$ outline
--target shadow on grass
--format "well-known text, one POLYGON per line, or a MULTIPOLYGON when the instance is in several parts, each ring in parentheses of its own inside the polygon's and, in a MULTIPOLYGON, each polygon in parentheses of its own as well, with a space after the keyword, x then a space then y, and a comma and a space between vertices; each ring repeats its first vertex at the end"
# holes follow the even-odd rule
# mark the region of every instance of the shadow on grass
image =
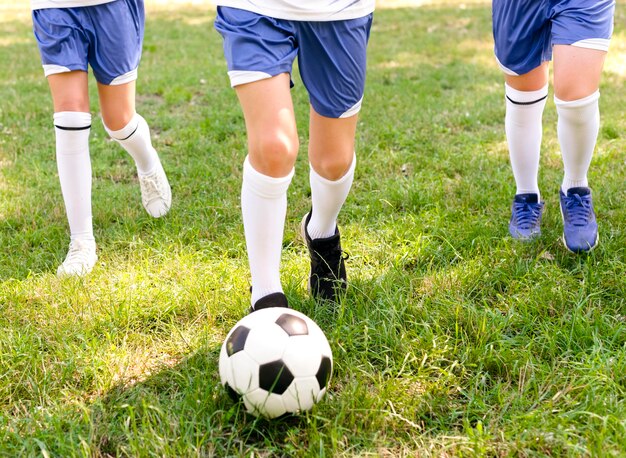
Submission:
POLYGON ((167 456, 237 456, 251 453, 289 455, 321 444, 306 444, 306 428, 320 421, 312 415, 291 416, 270 421, 247 414, 243 405, 233 403, 219 381, 218 366, 219 346, 201 348, 175 365, 160 370, 139 381, 130 381, 117 385, 95 403, 91 411, 90 421, 93 432, 90 446, 95 454, 104 456, 135 455, 143 453, 167 456))

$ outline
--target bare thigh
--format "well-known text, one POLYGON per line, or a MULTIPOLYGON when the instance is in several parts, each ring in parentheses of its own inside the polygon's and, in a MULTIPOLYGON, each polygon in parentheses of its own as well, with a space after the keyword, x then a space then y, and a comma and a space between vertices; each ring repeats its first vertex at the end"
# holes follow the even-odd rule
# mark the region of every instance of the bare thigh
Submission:
POLYGON ((135 113, 135 105, 136 85, 135 81, 120 85, 105 85, 98 83, 98 90, 102 115, 104 124, 112 131, 123 129, 130 121, 135 113))
POLYGON ((355 138, 358 114, 347 118, 331 118, 320 116, 311 106, 310 110, 309 143, 309 160, 315 171, 324 178, 331 180, 336 180, 342 177, 348 170, 353 160, 355 147, 355 138))
POLYGON ((67 72, 50 75, 47 78, 50 89, 53 102, 54 112, 72 111, 77 112, 89 112, 88 76, 86 72, 82 71, 67 72))
POLYGON ((263 174, 274 177, 282 177, 288 175, 293 168, 297 155, 299 145, 293 104, 290 92, 290 77, 286 72, 271 78, 236 86, 236 92, 243 110, 248 138, 248 154, 250 162, 254 169, 263 174))
POLYGON ((607 52, 573 46, 561 45, 556 45, 553 50, 554 84, 555 95, 558 99, 566 101, 577 100, 588 96, 595 92, 599 87, 603 66, 607 52))

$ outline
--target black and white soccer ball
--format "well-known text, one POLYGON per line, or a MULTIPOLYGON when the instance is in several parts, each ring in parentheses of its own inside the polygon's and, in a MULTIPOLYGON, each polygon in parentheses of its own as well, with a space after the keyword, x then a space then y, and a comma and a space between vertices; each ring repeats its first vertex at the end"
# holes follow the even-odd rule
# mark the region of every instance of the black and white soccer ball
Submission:
POLYGON ((230 396, 236 401, 242 401, 247 411, 254 415, 269 418, 275 418, 286 414, 307 411, 325 395, 332 372, 333 362, 331 348, 323 332, 315 322, 302 313, 286 308, 274 307, 256 311, 242 318, 229 332, 221 348, 219 360, 219 370, 221 381, 230 396))

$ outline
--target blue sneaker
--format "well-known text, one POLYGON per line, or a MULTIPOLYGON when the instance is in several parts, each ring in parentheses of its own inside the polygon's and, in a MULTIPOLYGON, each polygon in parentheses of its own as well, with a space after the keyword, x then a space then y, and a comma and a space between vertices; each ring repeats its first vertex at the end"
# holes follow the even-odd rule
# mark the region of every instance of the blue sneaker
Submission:
POLYGON ((509 232, 514 239, 521 240, 528 240, 540 235, 540 225, 544 206, 544 202, 538 202, 538 194, 532 193, 515 195, 511 210, 512 213, 509 225, 509 232))
POLYGON ((563 242, 568 250, 575 253, 590 251, 598 244, 598 228, 593 207, 591 189, 587 187, 575 187, 569 189, 566 196, 560 189, 560 203, 564 226, 563 235, 563 242))

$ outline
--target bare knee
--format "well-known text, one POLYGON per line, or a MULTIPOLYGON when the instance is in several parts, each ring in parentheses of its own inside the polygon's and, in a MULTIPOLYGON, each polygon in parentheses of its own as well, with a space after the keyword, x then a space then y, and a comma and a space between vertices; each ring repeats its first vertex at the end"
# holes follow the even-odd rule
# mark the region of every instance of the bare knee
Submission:
POLYGON ((115 111, 105 109, 104 105, 102 108, 102 120, 105 126, 110 130, 115 131, 120 130, 127 126, 133 118, 135 114, 134 107, 128 107, 124 109, 115 110, 115 111))
POLYGON ((274 177, 279 177, 286 176, 293 169, 299 149, 299 142, 297 136, 291 136, 283 133, 271 132, 261 134, 257 139, 251 139, 249 152, 251 164, 259 172, 266 175, 274 177))
POLYGON ((89 102, 88 98, 85 98, 79 95, 73 94, 65 94, 61 95, 58 95, 53 99, 54 109, 55 112, 90 112, 89 102))
POLYGON ((343 177, 349 169, 352 163, 354 155, 353 150, 344 154, 325 155, 321 157, 317 157, 314 161, 311 161, 313 168, 317 174, 328 180, 335 181, 343 177))
POLYGON ((85 113, 90 111, 87 77, 87 73, 82 71, 74 71, 49 75, 47 78, 49 85, 53 102, 54 112, 81 112, 85 113))
POLYGON ((573 101, 582 99, 589 96, 594 93, 597 89, 596 85, 588 84, 560 84, 555 82, 554 88, 554 92, 557 99, 564 101, 573 101))

